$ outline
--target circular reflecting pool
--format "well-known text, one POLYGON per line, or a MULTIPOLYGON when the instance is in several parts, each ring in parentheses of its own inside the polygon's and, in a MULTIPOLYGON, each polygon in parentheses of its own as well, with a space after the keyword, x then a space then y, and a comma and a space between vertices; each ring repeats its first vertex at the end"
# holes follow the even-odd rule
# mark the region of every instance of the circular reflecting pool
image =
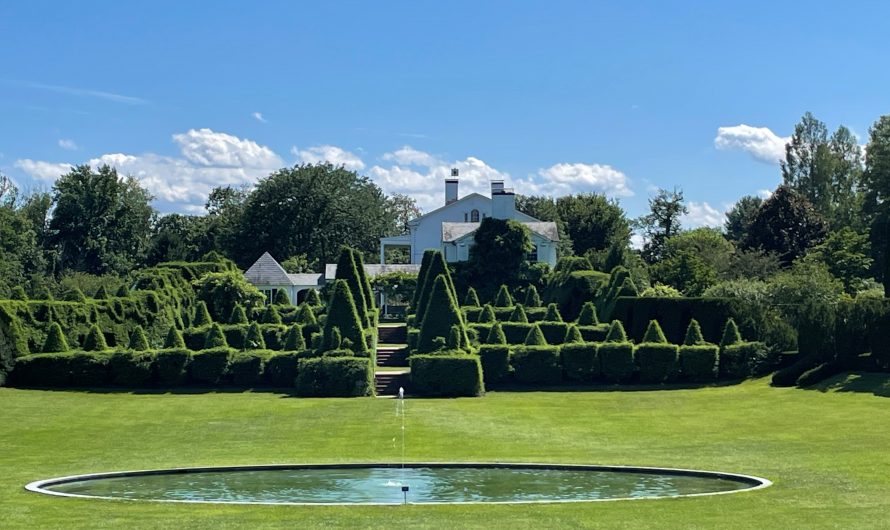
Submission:
POLYGON ((28 490, 55 495, 93 498, 185 502, 265 504, 391 504, 578 502, 608 500, 688 496, 727 493, 762 488, 771 484, 768 480, 749 476, 714 472, 652 468, 532 464, 424 464, 387 464, 276 466, 177 469, 96 474, 37 481, 26 486, 28 490))

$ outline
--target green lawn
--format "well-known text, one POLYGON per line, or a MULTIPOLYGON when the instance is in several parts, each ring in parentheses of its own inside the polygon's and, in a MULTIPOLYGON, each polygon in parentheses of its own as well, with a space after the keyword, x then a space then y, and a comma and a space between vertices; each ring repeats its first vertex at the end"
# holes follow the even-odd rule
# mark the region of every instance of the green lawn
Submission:
POLYGON ((32 480, 88 472, 187 466, 319 462, 399 461, 393 399, 300 399, 272 393, 137 394, 0 389, 0 528, 199 528, 320 527, 409 529, 430 528, 551 528, 555 527, 672 528, 887 528, 890 523, 890 397, 890 378, 873 375, 851 375, 828 391, 770 388, 764 379, 733 386, 689 390, 636 391, 491 393, 481 399, 407 401, 407 458, 416 461, 534 461, 686 467, 754 474, 776 482, 767 490, 714 497, 573 504, 496 506, 297 507, 186 505, 56 498, 25 492, 22 485, 32 480))

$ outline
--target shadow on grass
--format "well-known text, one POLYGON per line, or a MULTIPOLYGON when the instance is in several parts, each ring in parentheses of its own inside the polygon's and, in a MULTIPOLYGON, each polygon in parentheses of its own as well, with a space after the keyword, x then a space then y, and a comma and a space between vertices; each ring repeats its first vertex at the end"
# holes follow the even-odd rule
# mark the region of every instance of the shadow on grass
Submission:
POLYGON ((500 384, 486 390, 495 392, 616 392, 657 391, 685 390, 731 386, 739 384, 742 380, 729 380, 706 383, 694 383, 688 382, 657 384, 628 383, 624 384, 596 383, 568 383, 545 385, 539 385, 514 383, 500 384))
POLYGON ((890 374, 886 373, 864 372, 844 372, 824 380, 814 385, 805 388, 805 390, 814 390, 822 392, 843 392, 870 393, 879 397, 890 397, 890 374))
POLYGON ((165 388, 95 387, 76 387, 72 386, 60 387, 11 386, 11 387, 26 390, 33 390, 57 392, 77 392, 95 394, 168 395, 232 394, 252 393, 275 394, 281 394, 281 397, 294 397, 294 389, 286 387, 259 387, 247 388, 243 387, 209 386, 188 386, 165 388))

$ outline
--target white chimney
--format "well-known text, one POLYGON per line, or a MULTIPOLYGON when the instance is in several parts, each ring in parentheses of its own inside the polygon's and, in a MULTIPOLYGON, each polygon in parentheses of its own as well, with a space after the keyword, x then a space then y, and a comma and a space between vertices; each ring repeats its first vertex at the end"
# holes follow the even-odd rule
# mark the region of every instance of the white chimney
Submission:
POLYGON ((445 203, 446 205, 454 203, 458 200, 458 187, 459 181, 457 177, 459 176, 459 170, 455 168, 451 170, 451 178, 445 180, 445 203))
POLYGON ((492 217, 499 219, 513 219, 515 216, 515 197, 513 189, 505 188, 502 180, 491 181, 492 217))

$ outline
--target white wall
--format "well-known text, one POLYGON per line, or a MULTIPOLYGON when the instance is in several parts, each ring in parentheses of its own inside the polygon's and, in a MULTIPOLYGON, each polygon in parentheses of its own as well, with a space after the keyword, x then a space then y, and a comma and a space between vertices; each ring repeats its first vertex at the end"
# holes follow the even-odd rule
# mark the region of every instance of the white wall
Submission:
POLYGON ((422 262, 423 252, 428 249, 442 250, 442 222, 465 222, 464 213, 469 220, 470 212, 474 209, 479 209, 481 219, 482 213, 489 217, 491 213, 490 199, 480 195, 471 195, 447 207, 436 210, 419 219, 417 226, 411 228, 412 244, 412 257, 411 262, 416 264, 422 262))

